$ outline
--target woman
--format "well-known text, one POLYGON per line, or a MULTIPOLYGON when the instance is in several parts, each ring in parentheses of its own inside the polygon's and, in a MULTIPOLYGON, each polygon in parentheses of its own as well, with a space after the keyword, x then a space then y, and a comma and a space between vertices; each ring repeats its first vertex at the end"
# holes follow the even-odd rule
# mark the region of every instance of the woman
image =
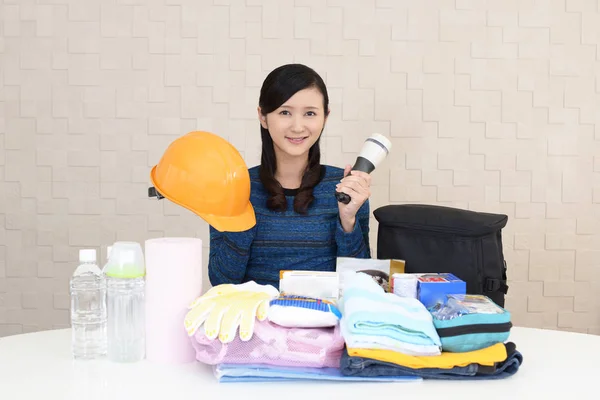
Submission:
POLYGON ((276 68, 266 78, 260 92, 258 115, 261 127, 262 148, 261 165, 249 169, 251 184, 250 200, 255 211, 257 223, 251 230, 240 232, 219 232, 210 226, 209 278, 213 286, 225 283, 239 284, 248 281, 279 287, 279 270, 336 271, 336 257, 370 258, 369 233, 369 217, 370 175, 359 171, 350 171, 351 165, 344 169, 320 164, 320 138, 329 114, 329 100, 326 87, 321 77, 309 67, 299 64, 289 64, 276 68), (353 199, 347 205, 336 201, 335 191, 346 193, 353 199))

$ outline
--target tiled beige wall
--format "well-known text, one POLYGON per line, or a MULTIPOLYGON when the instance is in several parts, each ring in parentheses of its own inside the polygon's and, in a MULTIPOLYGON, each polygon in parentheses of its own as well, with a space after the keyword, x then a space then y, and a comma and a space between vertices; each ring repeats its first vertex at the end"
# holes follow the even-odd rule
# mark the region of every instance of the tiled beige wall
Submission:
MULTIPOLYGON (((396 0, 114 0, 3 0, 0 13, 0 336, 68 326, 68 279, 76 265, 78 249, 86 246, 101 249, 115 240, 140 240, 165 235, 201 236, 208 247, 207 224, 179 207, 147 198, 148 173, 172 139, 194 129, 210 130, 232 141, 251 166, 259 162, 259 125, 255 118, 259 87, 267 72, 280 64, 296 61, 311 65, 326 78, 332 101, 332 115, 324 136, 325 162, 341 166, 353 162, 364 138, 376 130, 392 136, 394 153, 374 175, 373 208, 389 203, 425 202, 508 214, 509 222, 503 236, 511 286, 507 304, 517 325, 600 333, 600 127, 598 118, 600 18, 597 1, 469 0, 408 1, 396 0)), ((377 225, 372 219, 372 240, 375 245, 377 225)))

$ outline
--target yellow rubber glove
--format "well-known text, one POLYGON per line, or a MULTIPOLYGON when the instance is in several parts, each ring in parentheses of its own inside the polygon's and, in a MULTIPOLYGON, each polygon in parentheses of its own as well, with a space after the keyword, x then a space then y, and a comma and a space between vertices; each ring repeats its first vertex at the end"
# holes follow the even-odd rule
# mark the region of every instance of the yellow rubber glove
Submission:
POLYGON ((190 310, 185 317, 184 324, 189 337, 194 335, 198 328, 204 324, 204 331, 207 338, 214 339, 218 337, 222 343, 228 343, 234 340, 239 325, 239 338, 245 342, 252 338, 255 320, 263 321, 267 317, 270 301, 279 295, 279 291, 271 285, 259 285, 252 281, 237 285, 224 284, 213 287, 206 293, 198 298, 189 306, 190 310))

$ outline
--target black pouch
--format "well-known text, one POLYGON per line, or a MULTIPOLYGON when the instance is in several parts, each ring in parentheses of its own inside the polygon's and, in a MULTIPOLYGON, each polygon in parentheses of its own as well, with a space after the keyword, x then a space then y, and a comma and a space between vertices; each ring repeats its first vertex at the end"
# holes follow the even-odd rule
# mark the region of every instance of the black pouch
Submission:
POLYGON ((401 259, 406 262, 405 273, 451 273, 466 282, 467 294, 479 294, 487 296, 500 306, 504 308, 505 298, 508 288, 507 283, 506 266, 503 251, 501 230, 506 226, 508 217, 502 214, 484 213, 443 206, 419 204, 386 205, 373 211, 374 215, 379 224, 377 242, 377 259, 401 259))

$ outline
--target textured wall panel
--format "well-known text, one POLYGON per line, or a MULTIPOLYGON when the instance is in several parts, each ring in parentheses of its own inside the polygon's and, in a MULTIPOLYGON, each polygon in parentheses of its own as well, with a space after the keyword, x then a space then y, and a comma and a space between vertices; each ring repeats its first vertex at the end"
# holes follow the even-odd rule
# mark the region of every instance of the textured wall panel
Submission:
MULTIPOLYGON (((373 176, 372 207, 403 202, 432 203, 507 214, 510 219, 503 236, 511 289, 507 301, 516 325, 600 333, 600 127, 598 118, 600 18, 597 1, 443 0, 424 2, 393 0, 216 0, 90 1, 61 0, 24 1, 4 0, 0 7, 0 336, 68 326, 68 280, 75 267, 79 248, 96 247, 105 259, 105 246, 116 240, 139 240, 166 235, 201 236, 208 256, 208 227, 203 221, 176 205, 146 198, 149 171, 172 140, 193 129, 209 129, 234 143, 251 167, 260 161, 260 140, 256 109, 260 84, 270 69, 288 62, 305 62, 324 76, 330 91, 332 114, 323 138, 324 162, 340 166, 353 162, 365 137, 377 130, 392 137, 394 153, 373 176)), ((377 222, 372 219, 372 244, 375 253, 377 222)))

